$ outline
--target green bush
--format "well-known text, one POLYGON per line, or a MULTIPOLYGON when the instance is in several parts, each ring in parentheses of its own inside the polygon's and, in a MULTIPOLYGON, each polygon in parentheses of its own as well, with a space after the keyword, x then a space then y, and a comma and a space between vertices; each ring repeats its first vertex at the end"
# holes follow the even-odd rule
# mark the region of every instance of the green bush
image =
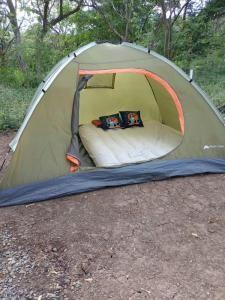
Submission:
POLYGON ((175 61, 188 75, 190 69, 194 69, 194 80, 209 96, 212 100, 215 105, 219 106, 225 103, 224 87, 225 85, 225 72, 224 61, 223 56, 216 57, 215 52, 212 54, 209 53, 206 57, 196 58, 192 60, 189 66, 187 66, 185 59, 182 61, 175 61))
POLYGON ((22 88, 20 87, 32 88, 36 87, 40 82, 35 73, 30 71, 26 74, 22 72, 19 68, 7 67, 9 68, 0 68, 0 82, 7 86, 14 88, 22 88))
POLYGON ((31 100, 35 90, 31 88, 21 88, 23 87, 14 88, 4 85, 0 84, 0 130, 13 129, 18 129, 20 126, 22 122, 26 112, 28 106, 31 100))

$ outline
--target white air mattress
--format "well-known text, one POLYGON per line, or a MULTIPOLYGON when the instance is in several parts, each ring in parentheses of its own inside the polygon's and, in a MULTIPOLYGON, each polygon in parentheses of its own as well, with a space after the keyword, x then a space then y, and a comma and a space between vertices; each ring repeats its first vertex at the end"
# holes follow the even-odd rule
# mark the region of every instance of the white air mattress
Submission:
POLYGON ((79 129, 80 137, 84 146, 97 167, 111 167, 152 160, 163 156, 178 146, 182 138, 181 134, 177 131, 156 121, 144 121, 144 127, 135 127, 123 129, 113 129, 105 130, 96 127, 92 124, 81 125, 79 129))

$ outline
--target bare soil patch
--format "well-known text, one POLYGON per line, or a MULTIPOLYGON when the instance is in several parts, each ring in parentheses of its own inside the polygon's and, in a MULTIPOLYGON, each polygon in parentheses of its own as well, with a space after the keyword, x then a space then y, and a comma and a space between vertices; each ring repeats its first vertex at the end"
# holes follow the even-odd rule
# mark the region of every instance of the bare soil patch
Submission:
MULTIPOLYGON (((0 299, 71 299, 98 300, 113 299, 117 300, 162 299, 190 300, 225 299, 225 175, 206 175, 174 179, 116 188, 111 188, 46 202, 1 209, 0 228, 0 299)), ((3 157, 13 133, 0 136, 0 152, 3 157)))
POLYGON ((8 165, 10 161, 12 155, 11 152, 9 154, 9 144, 15 135, 15 131, 8 131, 4 132, 0 132, 0 169, 2 167, 2 170, 0 170, 0 182, 8 165), (4 163, 3 167, 2 165, 3 163, 4 161, 4 163))

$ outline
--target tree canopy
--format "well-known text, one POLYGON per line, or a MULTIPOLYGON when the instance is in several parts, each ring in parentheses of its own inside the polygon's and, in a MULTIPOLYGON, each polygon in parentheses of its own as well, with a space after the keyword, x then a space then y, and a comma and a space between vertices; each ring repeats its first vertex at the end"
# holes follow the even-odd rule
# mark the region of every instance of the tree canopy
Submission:
POLYGON ((176 62, 185 69, 191 68, 193 61, 203 56, 208 60, 209 68, 213 61, 224 61, 225 55, 225 43, 224 39, 225 31, 225 4, 223 0, 102 0, 34 0, 30 1, 24 0, 0 0, 0 63, 1 73, 5 80, 11 81, 12 77, 20 84, 35 86, 43 77, 48 70, 61 58, 78 47, 92 41, 109 41, 117 43, 124 41, 135 42, 155 50, 176 62))

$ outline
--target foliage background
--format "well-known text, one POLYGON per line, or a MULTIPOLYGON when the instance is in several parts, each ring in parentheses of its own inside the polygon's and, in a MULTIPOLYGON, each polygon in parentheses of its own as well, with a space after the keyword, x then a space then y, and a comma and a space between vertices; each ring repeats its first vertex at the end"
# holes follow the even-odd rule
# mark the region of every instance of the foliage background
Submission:
POLYGON ((38 84, 59 60, 75 49, 92 41, 109 41, 119 43, 123 41, 135 42, 166 56, 180 66, 187 74, 190 69, 194 69, 194 79, 209 95, 218 107, 225 104, 225 97, 224 93, 225 83, 225 6, 224 0, 210 0, 206 1, 194 0, 124 0, 76 1, 68 0, 60 1, 46 0, 22 1, 2 0, 0 4, 0 130, 17 129, 23 120, 26 110, 38 84))

